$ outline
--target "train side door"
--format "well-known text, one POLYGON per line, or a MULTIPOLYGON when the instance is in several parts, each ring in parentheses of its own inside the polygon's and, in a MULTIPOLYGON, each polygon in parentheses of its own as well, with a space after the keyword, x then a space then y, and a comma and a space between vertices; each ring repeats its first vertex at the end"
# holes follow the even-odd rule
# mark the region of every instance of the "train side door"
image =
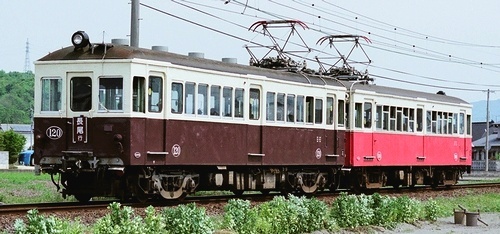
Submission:
MULTIPOLYGON (((363 141, 364 145, 367 149, 366 153, 370 152, 372 154, 366 154, 372 156, 377 156, 377 152, 373 152, 375 148, 374 143, 375 145, 374 137, 373 126, 374 107, 372 99, 365 99, 364 103, 362 105, 362 121, 361 125, 362 125, 364 138, 363 141)), ((378 162, 381 159, 377 159, 378 162)), ((355 111, 359 112, 358 110, 355 111)))
POLYGON ((93 72, 69 72, 67 75, 67 88, 69 91, 69 95, 67 95, 66 112, 66 117, 68 118, 67 125, 63 127, 68 145, 68 149, 77 149, 81 150, 85 148, 90 148, 89 143, 89 139, 92 123, 89 123, 89 117, 93 111, 93 95, 92 89, 93 85, 93 72))
POLYGON ((263 118, 262 107, 262 90, 260 86, 251 85, 249 95, 249 109, 247 119, 248 119, 247 130, 247 148, 248 164, 261 164, 263 160, 264 155, 262 151, 262 130, 261 119, 263 118))
POLYGON ((337 121, 336 127, 337 125, 334 141, 335 154, 345 158, 346 154, 346 130, 345 126, 346 118, 346 106, 345 100, 338 99, 337 104, 337 117, 336 121, 337 121))

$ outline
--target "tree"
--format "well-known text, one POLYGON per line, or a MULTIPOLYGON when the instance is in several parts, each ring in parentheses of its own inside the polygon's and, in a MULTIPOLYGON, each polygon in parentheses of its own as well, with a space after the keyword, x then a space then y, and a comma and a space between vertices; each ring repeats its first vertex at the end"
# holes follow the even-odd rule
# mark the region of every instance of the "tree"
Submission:
POLYGON ((14 163, 17 159, 18 155, 22 150, 26 142, 26 138, 20 134, 17 133, 12 130, 7 130, 9 131, 0 132, 0 150, 9 151, 9 164, 10 164, 14 163))
POLYGON ((0 123, 8 123, 27 124, 31 123, 30 113, 33 108, 34 98, 34 74, 30 72, 25 73, 13 72, 6 73, 0 69, 0 123))

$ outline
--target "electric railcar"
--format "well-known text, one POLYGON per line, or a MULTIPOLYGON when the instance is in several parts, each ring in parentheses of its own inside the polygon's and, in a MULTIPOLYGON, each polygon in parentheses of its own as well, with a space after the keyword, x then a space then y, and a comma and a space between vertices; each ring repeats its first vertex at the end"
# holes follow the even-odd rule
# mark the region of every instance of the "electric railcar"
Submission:
POLYGON ((384 186, 449 185, 456 183, 460 174, 470 169, 471 162, 470 105, 460 99, 447 96, 371 85, 360 81, 344 81, 331 77, 261 68, 159 51, 108 43, 90 44, 86 34, 80 30, 72 36, 73 45, 50 53, 35 63, 35 110, 34 121, 36 173, 50 173, 54 183, 64 196, 73 195, 80 201, 86 201, 95 196, 146 199, 157 197, 168 199, 180 199, 194 191, 209 190, 229 190, 239 195, 245 191, 259 191, 266 193, 271 191, 312 193, 326 188, 333 190, 341 185, 358 188, 375 188, 384 186))

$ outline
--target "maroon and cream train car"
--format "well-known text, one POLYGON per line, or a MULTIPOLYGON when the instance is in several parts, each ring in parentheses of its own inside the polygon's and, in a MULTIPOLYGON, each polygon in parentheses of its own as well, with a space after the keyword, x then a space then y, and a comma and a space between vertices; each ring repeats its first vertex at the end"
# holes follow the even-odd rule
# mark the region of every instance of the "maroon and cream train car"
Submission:
POLYGON ((234 64, 117 44, 89 44, 87 35, 80 31, 73 35, 73 45, 50 53, 35 63, 35 154, 38 173, 52 173, 55 184, 64 195, 74 195, 79 201, 86 201, 95 196, 107 196, 146 199, 153 196, 161 196, 168 199, 180 198, 197 190, 230 190, 236 193, 252 190, 265 192, 299 190, 309 194, 323 188, 336 188, 340 169, 345 163, 345 138, 344 111, 346 87, 336 80, 234 64))
POLYGON ((350 83, 348 88, 349 98, 349 113, 346 149, 347 154, 346 167, 351 169, 350 184, 359 188, 377 188, 387 185, 396 187, 401 186, 411 186, 424 184, 434 186, 456 184, 460 176, 465 172, 470 172, 472 151, 471 146, 471 105, 458 98, 447 96, 442 92, 435 94, 357 83, 350 83))

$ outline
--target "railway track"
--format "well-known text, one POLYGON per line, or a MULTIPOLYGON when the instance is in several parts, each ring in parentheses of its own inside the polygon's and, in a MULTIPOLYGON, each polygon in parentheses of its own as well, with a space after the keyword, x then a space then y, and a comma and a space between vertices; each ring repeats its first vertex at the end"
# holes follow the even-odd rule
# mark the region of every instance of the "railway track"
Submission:
MULTIPOLYGON (((256 202, 263 202, 271 200, 275 196, 281 193, 271 193, 266 195, 262 194, 251 194, 244 194, 240 196, 228 195, 204 196, 188 196, 183 201, 171 200, 154 200, 143 203, 139 202, 122 202, 118 200, 92 201, 84 204, 77 202, 48 203, 20 204, 6 204, 0 205, 0 216, 5 215, 21 215, 32 209, 36 209, 41 213, 52 213, 73 211, 78 212, 82 210, 93 210, 106 209, 111 202, 120 202, 124 206, 129 206, 135 208, 143 208, 148 206, 161 207, 171 207, 181 204, 196 203, 202 205, 214 203, 224 203, 231 199, 237 198, 249 200, 256 202)), ((478 184, 469 184, 457 185, 449 187, 441 187, 433 188, 429 187, 401 188, 396 189, 392 188, 385 188, 374 190, 366 190, 361 193, 368 194, 376 193, 385 194, 398 194, 419 193, 433 191, 458 190, 461 189, 476 189, 492 187, 500 187, 500 183, 482 183, 478 184)), ((320 198, 325 197, 334 197, 338 196, 339 192, 352 192, 345 190, 340 190, 334 193, 327 191, 319 192, 313 196, 320 198)), ((298 196, 303 195, 298 193, 298 196)))

